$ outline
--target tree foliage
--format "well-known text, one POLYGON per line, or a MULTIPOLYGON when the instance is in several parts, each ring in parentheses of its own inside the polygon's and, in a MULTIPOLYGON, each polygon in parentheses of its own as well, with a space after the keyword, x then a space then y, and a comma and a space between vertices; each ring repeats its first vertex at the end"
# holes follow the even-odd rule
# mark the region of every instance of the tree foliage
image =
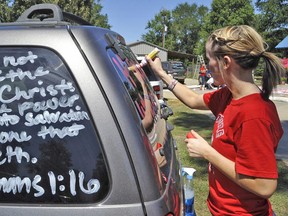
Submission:
POLYGON ((261 20, 261 26, 262 30, 266 31, 270 31, 274 29, 283 28, 287 28, 288 26, 288 1, 286 0, 257 0, 255 5, 256 5, 257 10, 261 13, 259 13, 259 17, 261 20))
POLYGON ((24 0, 6 1, 0 0, 1 7, 2 3, 7 12, 7 16, 5 13, 1 13, 1 16, 4 21, 15 21, 23 12, 23 11, 36 4, 47 3, 57 4, 63 11, 69 12, 76 15, 81 17, 89 22, 94 25, 106 28, 112 27, 108 23, 108 18, 106 14, 105 15, 101 14, 102 7, 100 0, 95 1, 93 0, 72 0, 74 1, 68 0, 24 0))
MULTIPOLYGON (((148 21, 146 28, 148 31, 146 34, 142 35, 142 39, 148 42, 150 42, 156 45, 161 46, 162 46, 162 39, 164 39, 164 36, 163 36, 165 33, 165 39, 169 41, 168 37, 169 37, 171 30, 171 12, 167 10, 162 10, 157 14, 156 14, 152 20, 148 21), (167 30, 167 32, 165 32, 165 27, 167 30)), ((171 46, 167 44, 166 48, 171 46)))
POLYGON ((287 23, 288 17, 288 1, 286 0, 257 0, 255 5, 259 13, 255 16, 257 16, 257 20, 256 24, 257 28, 262 34, 266 41, 269 45, 269 50, 272 51, 277 51, 274 49, 276 45, 288 35, 288 21, 287 23))
POLYGON ((232 0, 234 1, 226 0, 213 0, 211 7, 212 7, 211 14, 210 12, 209 19, 209 23, 206 23, 206 27, 209 32, 210 32, 218 28, 219 28, 230 25, 239 25, 243 24, 248 25, 253 25, 254 17, 254 9, 252 5, 252 1, 250 0, 232 0))
POLYGON ((4 22, 8 20, 10 20, 11 9, 8 6, 8 4, 11 2, 8 0, 0 0, 0 22, 4 22))
POLYGON ((199 7, 195 4, 182 3, 178 5, 175 9, 171 11, 165 10, 160 11, 159 13, 155 15, 154 19, 150 20, 145 28, 149 30, 146 34, 142 35, 142 39, 157 45, 162 46, 163 38, 165 41, 165 48, 171 50, 187 53, 193 53, 195 48, 196 43, 199 39, 199 33, 205 16, 208 12, 208 8, 204 6, 199 7), (163 31, 166 25, 167 32, 163 31), (165 33, 165 39, 163 36, 165 33))
POLYGON ((142 39, 157 45, 161 45, 164 25, 168 26, 168 30, 165 36, 165 48, 176 51, 199 55, 204 53, 205 47, 204 47, 206 39, 211 32, 215 29, 229 25, 234 25, 245 24, 253 26, 255 17, 254 10, 251 0, 236 0, 232 1, 228 0, 213 0, 210 11, 206 6, 198 6, 195 4, 182 3, 169 13, 166 11, 168 15, 168 19, 166 19, 166 23, 163 23, 163 14, 160 13, 155 15, 154 19, 149 21, 147 26, 148 32, 142 36, 142 39))
POLYGON ((172 11, 174 23, 172 26, 173 34, 175 35, 176 41, 175 46, 175 50, 188 53, 194 53, 194 48, 195 50, 196 43, 199 39, 199 33, 203 24, 203 20, 205 16, 208 12, 208 8, 203 6, 198 7, 196 4, 189 5, 187 2, 178 6, 172 11))
POLYGON ((198 49, 198 53, 204 53, 205 49, 205 45, 206 39, 211 33, 213 31, 217 29, 225 26, 234 25, 248 25, 253 26, 255 21, 255 17, 253 5, 251 0, 232 0, 234 1, 226 0, 213 0, 210 13, 205 17, 204 24, 200 34, 202 40, 198 41, 197 45, 198 49))

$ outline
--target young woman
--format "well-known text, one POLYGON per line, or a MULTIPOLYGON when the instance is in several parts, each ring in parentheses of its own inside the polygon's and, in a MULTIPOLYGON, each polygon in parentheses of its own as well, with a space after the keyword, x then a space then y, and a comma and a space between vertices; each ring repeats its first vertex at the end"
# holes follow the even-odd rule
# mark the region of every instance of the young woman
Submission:
POLYGON ((170 90, 187 106, 194 109, 210 109, 216 117, 211 145, 195 132, 191 131, 196 138, 185 139, 190 157, 202 157, 209 161, 209 194, 207 202, 211 214, 216 216, 231 215, 264 215, 273 216, 272 206, 268 199, 276 191, 278 173, 275 152, 283 131, 274 103, 269 100, 269 96, 280 80, 280 74, 283 69, 281 62, 274 54, 265 51, 264 42, 260 35, 251 27, 244 25, 227 27, 217 30, 210 35, 206 44, 206 55, 209 62, 209 69, 212 73, 215 85, 224 87, 218 90, 201 95, 196 93, 174 80, 162 70, 159 58, 152 60, 148 58, 148 62, 152 68, 167 85, 170 90), (258 64, 261 57, 264 61, 266 66, 263 73, 262 88, 258 87, 254 82, 252 72, 258 64))

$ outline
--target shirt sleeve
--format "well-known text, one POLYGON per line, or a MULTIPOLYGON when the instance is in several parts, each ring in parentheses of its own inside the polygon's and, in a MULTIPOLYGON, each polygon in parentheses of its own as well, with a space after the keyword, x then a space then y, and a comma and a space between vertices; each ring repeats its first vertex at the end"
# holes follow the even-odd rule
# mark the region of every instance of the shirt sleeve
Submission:
POLYGON ((236 134, 236 138, 235 143, 237 143, 236 149, 237 153, 236 160, 236 172, 240 174, 256 177, 263 178, 278 178, 277 165, 274 150, 274 139, 273 128, 269 121, 264 120, 260 119, 254 119, 244 122, 241 127, 236 134))
POLYGON ((224 87, 218 90, 206 93, 203 96, 204 102, 208 108, 212 111, 212 113, 216 116, 221 112, 223 112, 229 102, 230 100, 231 102, 232 97, 231 93, 227 87, 224 87))

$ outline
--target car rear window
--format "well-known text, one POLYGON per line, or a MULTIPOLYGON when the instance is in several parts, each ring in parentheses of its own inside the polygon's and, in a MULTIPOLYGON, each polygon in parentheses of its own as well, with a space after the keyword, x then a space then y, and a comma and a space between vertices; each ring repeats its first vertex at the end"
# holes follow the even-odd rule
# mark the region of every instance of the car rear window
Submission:
POLYGON ((105 159, 101 150, 90 115, 75 82, 70 74, 69 69, 57 54, 45 48, 11 47, 0 47, 0 123, 1 127, 0 138, 0 202, 11 203, 90 203, 100 201, 107 195, 109 188, 109 182, 105 159))
POLYGON ((162 66, 164 70, 168 70, 169 66, 169 63, 167 62, 162 62, 162 66))
POLYGON ((150 82, 151 81, 158 81, 161 79, 157 76, 156 75, 152 70, 151 68, 146 65, 147 66, 145 66, 142 68, 144 71, 150 82))
POLYGON ((176 63, 172 63, 172 68, 175 69, 185 69, 184 65, 182 64, 184 63, 178 62, 176 63))
POLYGON ((157 120, 159 110, 157 102, 157 99, 146 75, 142 68, 135 67, 135 70, 128 70, 128 66, 137 64, 137 60, 133 55, 131 50, 124 46, 121 46, 121 48, 127 57, 125 60, 123 60, 111 50, 108 50, 108 54, 117 71, 118 74, 127 90, 130 95, 133 102, 145 128, 147 133, 151 132, 155 125, 154 125, 157 120))

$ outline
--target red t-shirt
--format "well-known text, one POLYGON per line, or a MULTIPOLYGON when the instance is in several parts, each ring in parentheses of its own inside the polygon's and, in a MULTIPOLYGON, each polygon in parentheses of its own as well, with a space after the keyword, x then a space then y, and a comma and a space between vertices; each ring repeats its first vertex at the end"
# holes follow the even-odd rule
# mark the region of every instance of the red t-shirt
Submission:
MULTIPOLYGON (((273 102, 264 100, 260 94, 252 94, 237 100, 232 99, 231 93, 227 87, 221 89, 210 93, 204 94, 204 101, 216 117, 213 131, 212 142, 212 146, 220 153, 227 158, 235 162, 236 172, 248 176, 263 178, 278 178, 277 166, 275 154, 279 140, 283 134, 283 130, 278 116, 276 108, 273 102)), ((210 164, 209 167, 209 195, 207 201, 209 209, 214 216, 233 215, 272 215, 272 211, 270 203, 268 199, 264 199, 242 188, 229 179, 218 170, 210 164)))
POLYGON ((200 76, 206 76, 206 71, 205 66, 202 65, 200 68, 200 76))

